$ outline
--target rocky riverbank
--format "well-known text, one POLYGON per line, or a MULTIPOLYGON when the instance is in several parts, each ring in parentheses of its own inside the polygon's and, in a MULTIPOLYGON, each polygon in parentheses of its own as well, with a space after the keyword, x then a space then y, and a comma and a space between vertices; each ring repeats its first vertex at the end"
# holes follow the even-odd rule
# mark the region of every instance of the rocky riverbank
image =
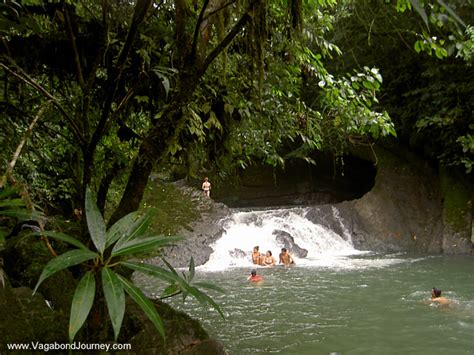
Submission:
MULTIPOLYGON (((307 216, 313 222, 324 225, 339 234, 345 239, 350 238, 357 249, 385 252, 435 253, 454 254, 472 254, 472 216, 470 208, 471 198, 465 199, 463 203, 458 203, 457 208, 462 207, 462 219, 457 218, 455 227, 445 216, 449 215, 445 201, 452 199, 441 186, 439 173, 425 162, 408 153, 396 155, 390 150, 379 146, 371 150, 353 150, 352 154, 376 165, 376 173, 372 188, 360 197, 336 203, 311 205, 314 201, 301 200, 301 193, 296 201, 310 210, 307 216)), ((213 250, 210 245, 222 235, 223 231, 220 221, 232 212, 226 205, 204 197, 198 187, 190 187, 182 181, 175 184, 182 192, 198 203, 199 217, 177 233, 185 237, 184 241, 165 251, 164 256, 176 267, 187 266, 192 256, 197 265, 205 264, 213 250)), ((259 207, 266 200, 261 191, 258 196, 259 207)), ((270 191, 270 200, 273 205, 278 201, 270 191)), ((253 198, 247 194, 244 206, 253 198)), ((285 194, 285 202, 289 201, 285 194)), ((238 201, 234 200, 234 204, 238 205, 238 201)))

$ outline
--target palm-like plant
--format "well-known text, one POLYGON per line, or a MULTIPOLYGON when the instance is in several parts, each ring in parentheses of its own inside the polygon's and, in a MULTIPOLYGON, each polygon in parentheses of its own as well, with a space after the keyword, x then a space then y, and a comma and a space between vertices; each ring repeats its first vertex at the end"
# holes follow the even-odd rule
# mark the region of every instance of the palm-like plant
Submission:
MULTIPOLYGON (((157 277, 171 284, 165 291, 165 295, 181 293, 183 296, 192 295, 200 302, 209 304, 224 317, 220 307, 206 294, 191 284, 194 274, 194 264, 191 259, 190 274, 181 276, 167 263, 169 270, 158 266, 138 262, 130 259, 140 253, 149 252, 153 249, 169 245, 181 239, 180 237, 146 236, 146 230, 151 222, 151 210, 140 217, 137 212, 132 212, 119 220, 107 230, 102 216, 92 196, 91 190, 86 189, 86 204, 85 208, 87 225, 94 249, 89 248, 74 237, 62 233, 47 231, 41 234, 69 243, 76 248, 53 259, 45 266, 35 287, 35 293, 43 281, 55 273, 66 268, 81 264, 85 267, 86 272, 78 282, 72 301, 69 326, 69 338, 71 343, 87 318, 92 308, 97 291, 96 286, 96 281, 101 279, 102 289, 116 340, 120 332, 125 312, 125 294, 129 295, 142 309, 155 326, 164 339, 165 333, 163 323, 154 305, 142 292, 126 278, 118 273, 116 269, 121 266, 157 277)), ((218 287, 204 283, 195 285, 206 288, 223 291, 218 287)))

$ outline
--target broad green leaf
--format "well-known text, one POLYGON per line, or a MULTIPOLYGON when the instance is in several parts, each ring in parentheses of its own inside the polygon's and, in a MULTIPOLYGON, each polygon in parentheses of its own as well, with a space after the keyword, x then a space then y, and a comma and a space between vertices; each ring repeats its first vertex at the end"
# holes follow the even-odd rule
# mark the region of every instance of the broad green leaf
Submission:
POLYGON ((119 279, 122 283, 127 294, 139 305, 150 320, 155 326, 165 341, 165 335, 164 326, 162 321, 156 309, 154 304, 143 294, 141 290, 136 287, 129 281, 120 275, 117 275, 119 279))
MULTIPOLYGON (((125 234, 119 238, 117 244, 114 246, 118 248, 132 240, 137 238, 142 237, 148 228, 152 218, 154 211, 150 209, 145 212, 145 214, 135 221, 129 225, 129 228, 125 234)), ((127 216, 123 217, 127 219, 127 216)))
POLYGON ((105 298, 110 317, 114 331, 116 341, 119 335, 125 311, 125 295, 123 285, 116 274, 108 268, 102 268, 102 284, 105 298))
POLYGON ((71 343, 74 340, 75 336, 84 323, 88 316, 93 304, 95 293, 95 283, 96 285, 94 274, 89 270, 81 279, 78 284, 75 291, 72 302, 69 325, 69 339, 71 343))
POLYGON ((171 283, 178 281, 179 277, 178 275, 161 267, 154 265, 144 263, 130 262, 120 262, 120 264, 125 266, 133 270, 141 272, 149 275, 154 276, 171 283))
POLYGON ((45 231, 41 232, 35 232, 27 235, 45 236, 49 237, 66 242, 70 244, 75 246, 80 249, 90 251, 87 247, 87 246, 75 238, 66 234, 58 232, 50 231, 45 231))
POLYGON ((86 218, 89 232, 92 240, 96 248, 102 255, 105 249, 106 237, 106 227, 103 218, 99 209, 97 205, 94 200, 93 196, 89 188, 87 186, 86 193, 85 204, 86 214, 86 218))
POLYGON ((131 240, 123 245, 116 244, 112 250, 111 255, 115 257, 123 255, 130 255, 142 252, 154 250, 156 248, 166 246, 171 244, 182 239, 183 238, 177 237, 151 237, 147 238, 131 240))
POLYGON ((35 293, 42 282, 49 277, 55 273, 61 270, 81 263, 98 257, 98 254, 89 250, 76 249, 67 252, 53 259, 45 266, 35 287, 33 293, 35 293))
POLYGON ((106 234, 106 241, 105 248, 107 248, 113 244, 119 239, 127 235, 128 231, 129 231, 131 226, 138 220, 138 212, 136 211, 131 213, 130 213, 119 220, 112 225, 109 229, 106 234))

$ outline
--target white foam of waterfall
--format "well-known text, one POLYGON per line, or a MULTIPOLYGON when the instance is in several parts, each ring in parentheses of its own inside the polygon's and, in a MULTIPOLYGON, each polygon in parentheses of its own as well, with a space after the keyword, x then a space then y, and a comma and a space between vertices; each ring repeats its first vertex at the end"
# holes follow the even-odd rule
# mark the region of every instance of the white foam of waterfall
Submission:
MULTIPOLYGON (((231 267, 247 267, 252 266, 251 259, 251 252, 254 246, 260 246, 260 252, 264 253, 269 249, 273 254, 278 263, 278 255, 284 245, 277 241, 274 231, 283 231, 292 236, 296 245, 307 250, 308 254, 303 258, 299 258, 293 253, 296 264, 306 266, 335 264, 341 257, 362 253, 353 247, 349 234, 346 229, 342 236, 321 225, 314 223, 305 217, 307 210, 303 208, 289 208, 285 209, 264 210, 240 212, 236 211, 229 218, 222 222, 225 232, 220 239, 210 246, 215 250, 211 255, 209 261, 199 268, 210 271, 221 270, 231 267)), ((333 211, 336 218, 340 218, 340 216, 333 211)))

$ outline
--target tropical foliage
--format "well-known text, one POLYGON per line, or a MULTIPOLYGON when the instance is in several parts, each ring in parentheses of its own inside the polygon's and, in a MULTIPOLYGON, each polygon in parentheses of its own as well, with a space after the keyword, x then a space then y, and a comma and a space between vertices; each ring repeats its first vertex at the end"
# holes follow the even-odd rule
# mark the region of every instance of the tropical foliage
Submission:
POLYGON ((473 28, 474 14, 471 4, 465 1, 437 1, 399 0, 395 6, 367 1, 351 1, 347 16, 339 18, 337 24, 339 31, 333 40, 348 55, 333 64, 337 71, 344 71, 361 63, 377 66, 384 78, 384 84, 381 88, 380 103, 387 111, 395 124, 400 141, 416 152, 428 158, 434 163, 457 167, 468 174, 472 172, 474 150, 472 138, 474 133, 472 100, 474 89, 472 78, 474 74, 473 62, 473 28))
POLYGON ((187 175, 193 177, 206 170, 223 177, 256 161, 277 166, 296 158, 311 161, 315 151, 328 150, 341 156, 350 141, 394 135, 395 130, 386 112, 378 106, 376 96, 383 78, 374 66, 336 76, 326 68, 327 62, 342 54, 338 47, 329 41, 339 4, 334 1, 267 1, 241 0, 229 3, 220 0, 189 2, 179 0, 156 3, 150 0, 132 2, 94 1, 66 2, 26 1, 4 3, 1 21, 4 51, 0 65, 3 76, 3 120, 8 123, 3 139, 8 149, 2 154, 3 164, 41 109, 41 115, 28 141, 30 146, 20 157, 15 173, 34 187, 34 196, 53 208, 68 213, 83 205, 85 185, 97 186, 99 208, 103 211, 111 185, 123 191, 120 203, 110 219, 112 223, 132 211, 137 210, 151 171, 173 166, 184 167, 187 175))
MULTIPOLYGON (((117 270, 121 267, 151 275, 166 281, 169 285, 163 292, 163 298, 172 295, 182 294, 184 298, 189 295, 194 296, 200 302, 211 306, 224 316, 218 305, 207 295, 191 284, 194 276, 194 264, 191 259, 189 273, 181 276, 167 263, 168 269, 135 261, 133 258, 142 253, 171 244, 180 239, 176 237, 148 236, 146 231, 151 219, 151 210, 141 217, 135 212, 123 217, 107 230, 101 214, 89 189, 86 189, 86 216, 88 228, 94 248, 89 248, 77 239, 66 234, 50 231, 45 231, 37 234, 57 239, 68 243, 75 248, 66 252, 51 260, 45 267, 41 274, 34 291, 36 292, 44 280, 61 270, 81 264, 83 273, 78 283, 72 301, 69 325, 69 336, 71 343, 88 317, 97 298, 103 295, 116 340, 120 333, 125 313, 126 304, 125 299, 126 294, 138 304, 164 338, 165 330, 163 323, 153 303, 145 296, 143 292, 117 270)), ((196 283, 197 286, 222 291, 220 288, 206 283, 196 283)))

